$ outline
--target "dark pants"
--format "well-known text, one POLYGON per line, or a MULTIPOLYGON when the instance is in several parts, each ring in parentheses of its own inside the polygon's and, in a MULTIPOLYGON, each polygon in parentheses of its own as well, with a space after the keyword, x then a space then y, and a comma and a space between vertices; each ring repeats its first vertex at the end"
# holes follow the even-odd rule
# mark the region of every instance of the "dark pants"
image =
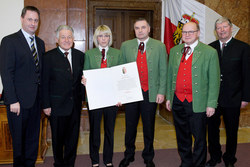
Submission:
POLYGON ((16 167, 34 167, 37 158, 39 141, 40 121, 41 113, 39 101, 40 100, 36 99, 34 104, 31 108, 27 109, 25 109, 21 107, 19 116, 18 117, 16 113, 10 112, 10 107, 8 104, 7 109, 7 114, 9 127, 12 138, 13 150, 13 166, 16 167))
POLYGON ((206 161, 206 155, 207 151, 206 142, 206 112, 196 113, 193 112, 192 106, 192 102, 190 103, 186 100, 182 103, 175 95, 174 97, 172 110, 173 110, 174 125, 175 125, 177 139, 178 151, 182 161, 181 166, 182 167, 195 167, 204 166, 206 161), (193 153, 192 151, 192 135, 194 138, 194 144, 193 153))
POLYGON ((226 151, 223 155, 223 159, 226 164, 230 163, 234 164, 237 160, 235 156, 236 155, 237 143, 238 129, 239 125, 240 107, 229 108, 218 106, 218 107, 214 115, 208 119, 208 146, 211 159, 217 160, 221 160, 222 154, 220 142, 220 132, 219 128, 221 121, 220 116, 223 115, 223 119, 225 124, 226 134, 226 151))
POLYGON ((141 115, 143 126, 144 145, 144 149, 142 153, 142 157, 143 157, 145 162, 150 161, 152 161, 154 157, 154 149, 153 145, 154 139, 155 117, 156 109, 157 105, 158 104, 149 102, 148 90, 147 92, 145 92, 143 90, 143 94, 144 100, 142 101, 131 103, 125 105, 126 129, 125 138, 125 143, 126 149, 124 154, 126 159, 134 158, 135 150, 135 143, 137 131, 137 127, 140 116, 141 115))
POLYGON ((94 164, 99 164, 99 159, 100 139, 100 127, 101 123, 102 115, 104 116, 104 139, 103 158, 104 164, 107 164, 112 163, 113 154, 114 136, 114 128, 115 124, 116 114, 118 110, 118 107, 114 106, 110 107, 102 108, 101 109, 89 110, 90 133, 89 139, 90 157, 93 165, 94 164))
MULTIPOLYGON (((52 144, 54 160, 54 166, 57 167, 73 167, 75 162, 76 157, 78 140, 79 136, 80 118, 81 111, 79 109, 75 110, 72 111, 71 115, 67 116, 55 116, 51 115, 50 118, 50 122, 52 134, 52 144)), ((53 114, 53 109, 52 112, 53 114)))

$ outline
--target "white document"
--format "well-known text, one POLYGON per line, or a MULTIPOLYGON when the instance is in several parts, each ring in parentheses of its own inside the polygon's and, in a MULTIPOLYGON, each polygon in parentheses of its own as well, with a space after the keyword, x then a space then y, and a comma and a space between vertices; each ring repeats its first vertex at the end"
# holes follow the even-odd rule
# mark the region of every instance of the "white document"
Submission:
POLYGON ((143 100, 142 92, 139 77, 136 61, 131 63, 129 63, 108 68, 95 69, 91 70, 84 70, 83 73, 86 79, 87 79, 86 84, 86 88, 89 107, 91 110, 115 105, 119 102, 123 103, 122 104, 134 102, 143 100))

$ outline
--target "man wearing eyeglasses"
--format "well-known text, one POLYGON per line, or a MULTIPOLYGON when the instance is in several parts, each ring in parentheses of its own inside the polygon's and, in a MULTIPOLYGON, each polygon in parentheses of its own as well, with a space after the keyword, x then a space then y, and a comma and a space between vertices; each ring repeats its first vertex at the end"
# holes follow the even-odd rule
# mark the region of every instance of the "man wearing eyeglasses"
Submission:
POLYGON ((208 119, 208 146, 211 159, 207 162, 206 167, 212 167, 216 166, 216 164, 221 162, 222 153, 219 139, 219 135, 220 131, 219 128, 221 121, 220 116, 223 115, 223 119, 225 124, 226 132, 226 151, 223 155, 223 159, 226 167, 233 167, 237 160, 235 156, 237 147, 237 136, 239 123, 240 109, 246 107, 246 106, 250 100, 250 56, 250 49, 249 45, 241 41, 237 40, 232 37, 232 23, 228 18, 222 17, 215 22, 215 29, 219 39, 210 44, 213 47, 217 50, 220 62, 221 76, 220 94, 219 95, 218 106, 215 115, 208 119))
POLYGON ((200 30, 199 25, 194 22, 190 22, 183 25, 182 38, 184 43, 173 47, 170 51, 167 79, 166 109, 173 111, 174 124, 175 126, 177 139, 178 151, 181 158, 181 167, 197 167, 204 166, 206 162, 206 155, 207 151, 206 142, 206 118, 211 116, 214 114, 219 93, 220 77, 219 61, 216 50, 209 46, 199 42, 200 30), (192 152, 192 136, 194 139, 194 147, 192 152))

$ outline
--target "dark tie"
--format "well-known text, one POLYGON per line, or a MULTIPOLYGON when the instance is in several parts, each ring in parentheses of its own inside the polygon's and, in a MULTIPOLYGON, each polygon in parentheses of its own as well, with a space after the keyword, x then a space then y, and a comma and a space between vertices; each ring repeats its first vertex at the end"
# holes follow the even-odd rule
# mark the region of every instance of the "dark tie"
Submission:
POLYGON ((67 57, 69 53, 70 52, 64 52, 65 57, 68 59, 68 57, 67 57))
POLYGON ((142 55, 144 51, 144 42, 140 42, 139 47, 140 48, 138 48, 142 55))
POLYGON ((224 49, 227 45, 227 43, 222 43, 221 55, 223 55, 223 51, 224 49))
POLYGON ((102 49, 102 64, 104 62, 105 56, 105 49, 102 49))
POLYGON ((34 37, 30 37, 31 41, 30 43, 31 45, 31 50, 34 60, 36 67, 38 68, 39 63, 38 56, 34 43, 34 37))
POLYGON ((66 58, 68 63, 69 63, 71 74, 72 72, 70 62, 68 59, 68 56, 69 52, 64 52, 65 58, 66 58))
POLYGON ((190 53, 191 49, 191 47, 189 46, 185 47, 184 47, 182 51, 183 55, 182 62, 184 62, 185 58, 188 53, 190 53))

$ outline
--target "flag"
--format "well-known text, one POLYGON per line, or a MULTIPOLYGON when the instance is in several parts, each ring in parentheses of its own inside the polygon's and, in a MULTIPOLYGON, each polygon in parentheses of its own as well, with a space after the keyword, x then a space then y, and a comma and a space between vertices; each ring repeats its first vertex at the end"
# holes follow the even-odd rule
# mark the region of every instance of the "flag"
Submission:
MULTIPOLYGON (((163 10, 165 13, 164 39, 164 43, 166 46, 168 55, 172 47, 181 43, 181 39, 182 33, 181 33, 183 25, 191 20, 195 22, 199 22, 200 30, 200 41, 206 44, 208 44, 216 40, 216 35, 214 31, 214 27, 215 23, 216 20, 222 16, 220 15, 211 9, 204 5, 194 0, 164 0, 163 3, 163 10)), ((239 27, 238 27, 233 24, 233 30, 232 35, 235 36, 239 30, 239 27)))

